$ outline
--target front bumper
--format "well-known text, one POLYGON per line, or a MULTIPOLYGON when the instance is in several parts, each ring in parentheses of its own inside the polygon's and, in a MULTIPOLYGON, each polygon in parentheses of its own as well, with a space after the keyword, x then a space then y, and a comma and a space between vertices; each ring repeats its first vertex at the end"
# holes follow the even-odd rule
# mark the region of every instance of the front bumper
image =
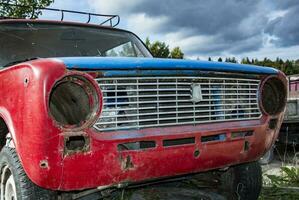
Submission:
MULTIPOLYGON (((277 128, 271 130, 268 125, 271 118, 263 117, 258 120, 219 123, 194 126, 184 126, 161 128, 152 128, 135 131, 125 131, 101 133, 91 130, 87 132, 90 138, 90 151, 86 152, 79 152, 64 156, 62 166, 62 175, 58 189, 63 191, 78 190, 103 186, 112 186, 123 183, 127 184, 135 182, 143 181, 205 171, 257 160, 266 152, 276 139, 278 134, 277 128), (156 141, 156 147, 152 148, 136 150, 119 150, 117 145, 130 142, 139 142, 142 141, 156 141), (163 141, 173 139, 192 138, 196 138, 194 144, 189 144, 163 147, 163 141), (217 140, 206 142, 202 142, 202 137, 221 134, 226 136, 217 140), (241 134, 233 134, 236 132, 252 132, 252 135, 245 136, 241 134)), ((280 126, 282 117, 280 115, 276 127, 280 126)))

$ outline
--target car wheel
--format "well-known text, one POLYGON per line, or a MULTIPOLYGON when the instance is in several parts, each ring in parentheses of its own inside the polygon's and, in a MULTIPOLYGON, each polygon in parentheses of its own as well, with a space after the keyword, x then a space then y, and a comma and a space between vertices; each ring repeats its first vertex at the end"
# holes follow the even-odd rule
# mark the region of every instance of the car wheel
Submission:
POLYGON ((48 190, 41 188, 33 183, 28 177, 24 171, 22 166, 18 158, 18 156, 14 148, 10 148, 5 146, 2 149, 0 153, 0 158, 1 180, 1 199, 10 200, 33 200, 31 199, 40 200, 56 200, 57 196, 56 192, 48 190))
POLYGON ((262 171, 259 162, 252 162, 248 163, 239 165, 231 167, 226 171, 221 173, 220 182, 220 187, 222 191, 228 199, 237 200, 257 200, 259 196, 262 186, 262 171))
POLYGON ((264 165, 268 164, 272 162, 274 158, 274 147, 272 147, 261 157, 260 161, 259 159, 260 164, 264 165))

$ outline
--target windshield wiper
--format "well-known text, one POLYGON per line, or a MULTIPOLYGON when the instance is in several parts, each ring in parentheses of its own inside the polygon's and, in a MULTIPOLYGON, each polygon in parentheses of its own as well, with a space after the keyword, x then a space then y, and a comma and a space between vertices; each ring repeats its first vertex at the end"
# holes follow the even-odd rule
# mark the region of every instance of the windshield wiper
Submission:
POLYGON ((39 57, 31 57, 33 58, 28 58, 24 59, 11 62, 8 63, 1 67, 3 67, 3 68, 7 67, 20 63, 29 61, 39 59, 39 57))

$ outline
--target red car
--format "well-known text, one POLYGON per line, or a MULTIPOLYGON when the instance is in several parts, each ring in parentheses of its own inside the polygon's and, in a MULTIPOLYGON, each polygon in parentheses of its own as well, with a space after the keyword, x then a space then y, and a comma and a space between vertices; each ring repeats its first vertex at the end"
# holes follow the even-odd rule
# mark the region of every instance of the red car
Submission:
POLYGON ((235 64, 186 60, 161 59, 153 58, 141 40, 131 32, 101 25, 56 21, 48 21, 25 19, 2 19, 0 23, 0 100, 0 135, 1 199, 56 199, 60 198, 81 199, 100 199, 102 190, 128 187, 150 181, 159 181, 212 170, 216 170, 221 176, 220 180, 226 191, 230 191, 232 198, 257 199, 261 188, 261 168, 257 161, 271 146, 277 138, 285 108, 287 92, 287 80, 283 73, 272 68, 235 64))

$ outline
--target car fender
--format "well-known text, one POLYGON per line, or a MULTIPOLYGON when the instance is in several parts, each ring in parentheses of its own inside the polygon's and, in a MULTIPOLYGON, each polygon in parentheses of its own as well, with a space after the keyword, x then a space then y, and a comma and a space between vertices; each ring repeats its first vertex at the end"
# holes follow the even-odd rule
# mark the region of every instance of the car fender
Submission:
POLYGON ((2 98, 0 100, 0 115, 5 122, 11 134, 12 139, 20 160, 25 171, 29 178, 37 185, 46 185, 51 188, 59 188, 60 182, 56 180, 61 179, 63 155, 59 152, 62 140, 61 131, 55 124, 48 113, 48 100, 51 90, 55 83, 67 73, 67 69, 63 63, 53 59, 39 59, 31 61, 18 64, 4 69, 0 71, 0 94, 2 98), (56 174, 56 177, 47 177, 49 174, 56 174), (55 153, 48 151, 58 149, 55 153), (55 169, 53 173, 48 172, 55 169))

